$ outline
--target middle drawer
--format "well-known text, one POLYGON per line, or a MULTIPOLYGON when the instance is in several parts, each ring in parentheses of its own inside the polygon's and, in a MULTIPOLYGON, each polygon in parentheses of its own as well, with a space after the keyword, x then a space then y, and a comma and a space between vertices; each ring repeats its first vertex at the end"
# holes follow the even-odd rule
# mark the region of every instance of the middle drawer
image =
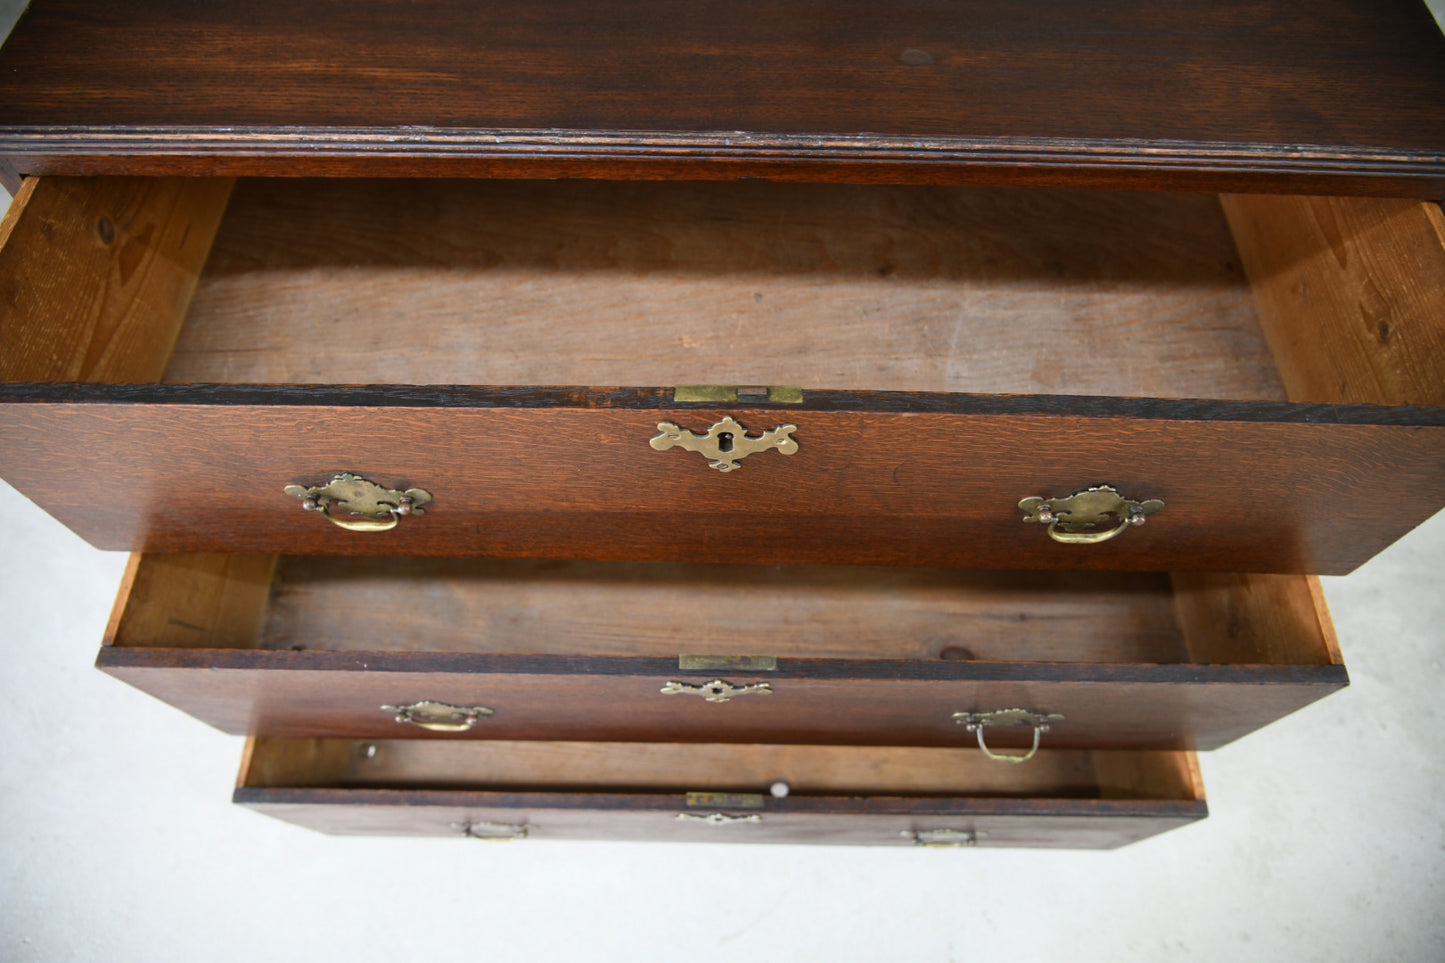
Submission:
POLYGON ((307 736, 742 742, 781 738, 797 743, 944 746, 975 743, 1014 752, 1033 746, 1096 748, 1214 748, 1348 684, 1316 580, 1303 576, 1128 573, 1002 572, 914 569, 321 557, 141 554, 132 557, 97 665, 103 670, 230 733, 307 736))

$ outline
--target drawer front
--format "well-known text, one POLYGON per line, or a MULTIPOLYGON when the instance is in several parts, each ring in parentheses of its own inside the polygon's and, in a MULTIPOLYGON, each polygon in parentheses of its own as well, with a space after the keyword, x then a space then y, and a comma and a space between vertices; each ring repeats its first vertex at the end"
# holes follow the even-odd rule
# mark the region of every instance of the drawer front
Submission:
POLYGON ((29 393, 14 387, 0 413, 0 475, 99 548, 144 550, 419 555, 1088 569, 1348 572, 1445 504, 1445 425, 1440 410, 1100 399, 1026 399, 819 392, 802 406, 726 409, 675 406, 663 390, 461 390, 42 386, 29 393), (351 532, 304 508, 287 486, 321 486, 346 471, 391 489, 423 489, 433 500, 386 531, 351 532), (1144 525, 1125 525, 1121 513, 1103 517, 1093 533, 1118 535, 1089 545, 1056 542, 1050 525, 1027 523, 1021 499, 1062 499, 1101 485, 1158 508, 1144 525), (797 451, 762 450, 719 472, 704 453, 650 445, 666 422, 702 435, 726 416, 753 434, 791 425, 797 451), (101 403, 130 394, 136 403, 101 403))
POLYGON ((248 741, 234 801, 283 819, 329 833, 450 836, 486 839, 601 839, 670 841, 1112 847, 1206 816, 1196 757, 1190 752, 1046 751, 1029 766, 1000 765, 961 750, 904 748, 582 742, 421 743, 407 740, 253 739, 248 741))
POLYGON ((687 797, 608 794, 527 794, 365 790, 259 789, 237 788, 234 802, 279 819, 328 834, 387 836, 442 836, 499 841, 548 840, 900 846, 1112 849, 1202 819, 1208 814, 1204 801, 996 799, 767 799, 759 809, 687 805, 687 797))
MULTIPOLYGON (((766 674, 682 673, 658 659, 587 657, 492 657, 365 653, 190 651, 104 649, 98 663, 104 671, 229 733, 275 736, 536 740, 581 739, 975 746, 967 715, 1019 708, 1053 717, 1038 737, 1045 748, 1216 748, 1342 688, 1348 683, 1343 665, 1251 666, 900 662, 881 660, 780 660, 778 671, 766 674), (486 710, 463 728, 433 730, 415 723, 451 719, 444 710, 417 709, 414 720, 400 709, 431 702, 486 710)), ((1031 722, 986 727, 984 743, 991 749, 1026 752, 1035 737, 1031 722)))

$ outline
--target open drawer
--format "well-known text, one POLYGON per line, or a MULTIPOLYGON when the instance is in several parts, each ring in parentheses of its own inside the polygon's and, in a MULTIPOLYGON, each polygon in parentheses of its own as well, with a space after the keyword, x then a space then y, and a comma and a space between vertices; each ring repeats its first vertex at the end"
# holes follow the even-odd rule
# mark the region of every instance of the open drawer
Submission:
POLYGON ((1214 196, 1049 190, 814 184, 331 180, 185 180, 32 178, 11 207, 1 254, 0 475, 95 545, 111 549, 1089 569, 1347 572, 1445 504, 1445 264, 1439 208, 1410 200, 1214 196))
POLYGON ((1203 818, 1207 811, 1196 758, 1192 752, 1045 751, 1027 766, 1004 766, 956 749, 562 742, 435 742, 260 738, 249 740, 234 800, 258 811, 323 832, 343 834, 653 841, 1112 848, 1203 818))
POLYGON ((544 740, 687 741, 974 746, 1017 755, 1039 747, 1213 749, 1348 684, 1316 580, 1279 575, 983 572, 877 568, 146 554, 133 556, 98 663, 103 670, 226 731, 241 734, 454 740, 544 740))

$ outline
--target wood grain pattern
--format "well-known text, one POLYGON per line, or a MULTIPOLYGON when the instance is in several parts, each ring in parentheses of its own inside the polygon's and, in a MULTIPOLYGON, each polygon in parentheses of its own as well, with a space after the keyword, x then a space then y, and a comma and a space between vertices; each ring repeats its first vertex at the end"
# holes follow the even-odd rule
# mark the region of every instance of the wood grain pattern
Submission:
POLYGON ((0 231, 0 339, 6 346, 0 357, 0 380, 35 382, 148 382, 160 379, 230 193, 230 180, 46 178, 26 187, 15 200, 0 231))
MULTIPOLYGON (((174 551, 269 552, 793 563, 1346 573, 1445 504, 1445 428, 1432 423, 1434 409, 1301 408, 1263 409, 1210 405, 1211 420, 1188 420, 1196 405, 1155 401, 1141 405, 1157 417, 967 414, 970 396, 943 396, 960 414, 824 410, 829 398, 786 408, 680 409, 646 391, 633 399, 657 408, 208 405, 205 390, 176 388, 172 395, 203 402, 144 405, 33 402, 0 406, 0 475, 97 547, 174 551), (1059 496, 1107 481, 1134 497, 1161 497, 1168 507, 1148 524, 1102 545, 1056 545, 1037 526, 1024 526, 1015 503, 1027 495, 1059 496), (338 471, 354 471, 392 485, 418 485, 434 492, 435 508, 379 536, 345 532, 302 510, 285 485, 322 483, 338 471), (767 451, 726 476, 689 451, 653 451, 647 443, 663 420, 703 431, 725 413, 754 430, 795 423, 801 451, 790 457, 767 451), (87 475, 101 466, 121 499, 96 500, 87 475), (1375 417, 1407 424, 1309 423, 1375 417)), ((1086 410, 1128 412, 1129 401, 1076 400, 1086 410)))
POLYGON ((96 0, 57 0, 27 12, 0 54, 1 152, 11 170, 352 175, 363 173, 494 176, 521 165, 532 176, 801 176, 839 179, 917 177, 1060 183, 1397 193, 1427 196, 1445 181, 1445 45, 1424 6, 1411 0, 1229 0, 1203 10, 1136 0, 893 4, 885 17, 862 0, 779 5, 754 0, 713 7, 654 0, 620 7, 569 0, 477 6, 453 0, 395 4, 362 0, 342 8, 316 0, 283 4, 151 2, 119 9, 96 0))
POLYGON ((1279 400, 1284 398, 1217 200, 1205 195, 766 184, 633 184, 570 182, 343 181, 247 181, 236 190, 165 379, 173 382, 394 384, 788 384, 820 388, 1082 394, 1279 400))
MULTIPOLYGON (((377 835, 461 835, 464 825, 482 820, 527 827, 528 837, 910 845, 913 830, 949 828, 975 831, 980 846, 1116 846, 1204 817, 1206 810, 1191 753, 1044 753, 1024 766, 1001 766, 974 752, 843 747, 807 751, 769 745, 711 746, 504 743, 438 744, 382 742, 366 753, 355 740, 251 740, 234 800, 259 811, 325 832, 377 835), (793 792, 783 800, 766 795, 759 810, 760 821, 720 827, 678 820, 690 808, 681 792, 701 789, 761 791, 780 777, 792 782, 793 792)), ((692 808, 701 815, 727 807, 692 808)))
POLYGON ((1355 403, 1445 405, 1445 218, 1438 204, 1309 197, 1288 198, 1227 196, 1223 202, 1254 290, 1261 323, 1292 401, 1355 403))
MULTIPOLYGON (((243 638, 216 639, 206 647, 568 655, 624 655, 666 658, 711 645, 736 653, 741 645, 777 657, 1029 661, 1174 662, 1184 657, 1167 576, 1146 574, 1020 573, 854 567, 751 566, 286 556, 281 560, 262 631, 243 638)), ((139 626, 126 625, 115 645, 170 646, 139 626)), ((214 556, 146 556, 169 566, 214 556)), ((128 604, 139 611, 156 608, 156 599, 134 594, 128 604)))
POLYGON ((1026 765, 1000 765, 975 749, 757 744, 566 742, 371 740, 254 738, 249 763, 237 785, 253 788, 282 788, 288 786, 499 790, 512 789, 635 792, 647 791, 765 793, 778 780, 789 784, 789 796, 889 795, 1024 796, 1078 798, 1195 799, 1197 790, 1188 752, 1042 750, 1026 765))
POLYGON ((156 646, 171 648, 247 647, 255 644, 266 613, 266 604, 271 590, 275 560, 272 556, 193 554, 178 556, 134 555, 123 580, 104 645, 123 644, 127 638, 145 638, 156 646))
POLYGON ((1254 662, 1289 664, 1302 661, 1313 663, 1323 660, 1343 666, 1328 611, 1314 576, 1243 575, 1223 573, 1175 573, 1171 576, 1177 617, 1190 661, 1215 664, 1254 662))

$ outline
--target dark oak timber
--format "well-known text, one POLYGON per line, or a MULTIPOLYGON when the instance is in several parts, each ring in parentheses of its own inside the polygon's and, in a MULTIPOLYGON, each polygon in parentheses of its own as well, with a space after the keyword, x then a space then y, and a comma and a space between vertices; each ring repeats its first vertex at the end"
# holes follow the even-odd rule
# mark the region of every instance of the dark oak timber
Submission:
POLYGON ((758 177, 828 180, 973 182, 1437 196, 1445 185, 1445 44, 1424 5, 1412 0, 1231 1, 1197 7, 1143 0, 873 4, 857 0, 781 5, 753 0, 727 4, 536 2, 321 3, 105 3, 98 0, 58 0, 28 10, 0 53, 0 151, 9 175, 43 173, 563 176, 666 179, 758 177))
POLYGON ((84 388, 5 389, 0 400, 34 400, 0 406, 0 475, 98 548, 158 551, 214 551, 816 563, 1347 573, 1433 513, 1445 499, 1445 428, 1439 410, 1230 404, 1177 402, 1118 399, 1044 400, 1045 413, 1026 413, 1033 399, 973 399, 967 396, 855 398, 823 392, 802 406, 677 408, 662 392, 539 390, 539 407, 520 399, 502 408, 482 390, 430 389, 442 407, 381 402, 387 393, 296 387, 277 391, 274 404, 233 404, 203 387, 144 386, 150 404, 86 403, 84 388), (1024 525, 1015 503, 1027 496, 1059 497, 1105 482, 1134 498, 1162 498, 1168 506, 1150 522, 1101 545, 1057 545, 1036 525, 1024 525), (289 483, 322 484, 338 471, 353 471, 388 485, 425 487, 437 498, 424 517, 408 518, 390 532, 360 534, 339 529, 282 491, 289 483), (797 454, 756 453, 727 475, 710 468, 702 455, 677 449, 656 452, 647 443, 664 420, 700 433, 727 414, 754 431, 794 424, 797 454), (97 498, 90 474, 98 469, 120 497, 97 498), (307 395, 330 404, 288 404, 307 395), (614 397, 625 407, 594 407, 614 397))

